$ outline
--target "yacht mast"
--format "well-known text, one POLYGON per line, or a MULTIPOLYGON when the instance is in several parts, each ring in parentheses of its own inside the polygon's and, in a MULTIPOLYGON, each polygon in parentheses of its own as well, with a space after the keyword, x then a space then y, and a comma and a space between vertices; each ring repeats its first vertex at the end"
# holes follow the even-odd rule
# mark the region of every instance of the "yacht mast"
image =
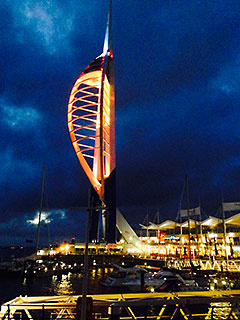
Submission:
POLYGON ((46 168, 47 167, 43 166, 42 171, 42 176, 41 193, 40 206, 39 210, 38 221, 37 233, 36 242, 36 254, 39 248, 40 229, 41 222, 41 218, 43 206, 43 200, 45 187, 46 179, 46 168))

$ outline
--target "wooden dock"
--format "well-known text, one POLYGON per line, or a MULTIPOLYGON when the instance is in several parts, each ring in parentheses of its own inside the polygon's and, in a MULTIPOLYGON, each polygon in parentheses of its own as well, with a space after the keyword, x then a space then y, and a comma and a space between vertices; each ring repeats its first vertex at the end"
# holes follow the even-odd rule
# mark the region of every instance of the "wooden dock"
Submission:
MULTIPOLYGON (((93 319, 116 320, 126 320, 131 319, 135 320, 142 319, 180 319, 240 319, 240 290, 220 291, 200 291, 188 292, 166 293, 146 293, 124 294, 108 294, 88 295, 88 300, 91 305, 88 311, 87 320, 93 319)), ((16 319, 39 320, 66 319, 80 319, 79 309, 79 304, 81 301, 81 296, 73 295, 68 296, 58 296, 18 297, 10 301, 5 303, 1 306, 0 319, 9 320, 16 319)))

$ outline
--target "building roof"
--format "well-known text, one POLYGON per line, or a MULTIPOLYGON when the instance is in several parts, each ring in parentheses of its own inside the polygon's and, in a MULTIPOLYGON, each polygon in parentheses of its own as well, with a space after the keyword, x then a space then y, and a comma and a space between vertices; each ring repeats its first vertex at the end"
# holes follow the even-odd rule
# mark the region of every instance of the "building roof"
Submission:
POLYGON ((174 229, 178 226, 180 226, 180 224, 174 221, 170 220, 164 220, 166 221, 161 222, 163 223, 157 224, 150 222, 150 224, 149 226, 145 226, 140 224, 140 225, 142 229, 155 230, 161 230, 174 229))
MULTIPOLYGON (((195 228, 196 225, 199 225, 199 221, 194 220, 190 219, 189 220, 190 228, 195 228)), ((181 224, 181 227, 184 228, 188 228, 188 220, 187 220, 181 224)))
MULTIPOLYGON (((188 228, 188 220, 180 224, 172 220, 166 220, 159 224, 157 224, 150 222, 149 226, 140 225, 142 229, 155 230, 160 230, 175 229, 175 228, 180 226, 183 228, 188 228)), ((223 219, 214 217, 213 216, 209 216, 208 218, 200 222, 192 219, 189 219, 190 224, 190 228, 194 228, 199 224, 204 227, 214 228, 219 225, 223 223, 223 219)), ((225 218, 225 223, 229 225, 240 226, 240 213, 238 213, 234 215, 226 219, 225 218)))
POLYGON ((226 219, 225 218, 225 223, 228 224, 238 226, 240 226, 240 213, 238 213, 233 216, 226 219))
POLYGON ((167 220, 163 222, 159 225, 159 229, 163 230, 170 229, 174 229, 178 226, 180 226, 180 224, 174 221, 171 220, 167 220))
POLYGON ((223 220, 212 216, 209 216, 208 218, 201 222, 201 225, 204 226, 208 227, 213 228, 215 227, 223 222, 223 220))

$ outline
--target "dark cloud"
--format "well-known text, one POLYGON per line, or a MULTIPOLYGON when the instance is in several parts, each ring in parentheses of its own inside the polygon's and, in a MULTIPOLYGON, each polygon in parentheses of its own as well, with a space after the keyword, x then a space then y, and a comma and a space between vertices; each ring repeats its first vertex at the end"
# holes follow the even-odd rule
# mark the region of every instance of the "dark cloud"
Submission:
MULTIPOLYGON (((238 1, 161 1, 113 1, 113 34, 116 81, 117 183, 119 207, 132 224, 140 223, 147 211, 153 216, 159 207, 162 219, 176 216, 185 176, 189 174, 191 205, 197 205, 200 197, 204 210, 213 215, 220 204, 222 192, 226 201, 239 200, 240 129, 238 124, 240 93, 239 89, 240 59, 239 55, 240 5, 238 1)), ((54 239, 69 237, 83 238, 83 225, 85 216, 82 210, 75 214, 69 208, 86 206, 89 183, 72 148, 66 123, 67 102, 73 84, 82 71, 102 50, 108 6, 108 1, 72 1, 61 3, 57 1, 20 1, 0 3, 1 18, 0 25, 1 56, 0 63, 0 111, 1 157, 0 176, 1 196, 1 242, 21 242, 27 233, 33 237, 36 228, 25 221, 33 219, 39 209, 41 188, 41 171, 44 164, 47 168, 47 182, 48 204, 51 214, 50 229, 54 229, 54 239), (63 210, 66 214, 64 222, 56 210, 63 210)))

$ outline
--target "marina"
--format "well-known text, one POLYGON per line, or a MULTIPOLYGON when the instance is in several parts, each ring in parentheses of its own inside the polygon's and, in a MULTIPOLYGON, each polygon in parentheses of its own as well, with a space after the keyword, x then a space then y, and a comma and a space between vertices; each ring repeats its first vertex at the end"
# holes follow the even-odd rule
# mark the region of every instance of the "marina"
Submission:
MULTIPOLYGON (((32 182, 17 199, 13 197, 18 190, 14 169, 13 176, 14 193, 10 190, 8 177, 3 189, 13 204, 12 210, 5 210, 5 219, 12 223, 1 223, 2 230, 13 229, 17 235, 12 237, 19 243, 25 238, 24 246, 4 246, 0 248, 0 320, 138 320, 147 319, 196 320, 240 319, 240 202, 226 201, 223 197, 229 186, 225 171, 231 172, 227 160, 218 166, 220 156, 207 145, 205 152, 197 145, 202 154, 215 158, 212 164, 214 173, 207 175, 204 165, 201 178, 196 179, 200 161, 198 156, 194 166, 188 165, 194 157, 192 150, 195 143, 193 122, 189 115, 193 102, 189 103, 189 92, 185 103, 189 109, 186 113, 181 103, 184 88, 173 89, 174 81, 187 84, 188 73, 211 69, 212 62, 196 68, 194 64, 202 55, 197 43, 195 50, 199 53, 193 60, 192 42, 195 37, 195 21, 190 23, 188 43, 183 45, 187 47, 182 64, 173 63, 170 68, 165 65, 160 53, 163 49, 163 45, 154 59, 154 49, 160 41, 170 48, 173 42, 164 36, 168 27, 163 24, 159 30, 153 27, 145 40, 136 34, 135 24, 129 23, 133 38, 142 48, 131 58, 132 49, 127 42, 116 47, 120 52, 125 46, 124 63, 117 65, 116 73, 120 79, 125 73, 131 79, 132 67, 122 73, 126 55, 134 65, 135 58, 140 57, 135 71, 141 66, 141 77, 136 73, 130 87, 126 78, 118 99, 131 108, 115 115, 115 82, 112 23, 112 1, 109 0, 103 48, 87 66, 81 56, 98 44, 95 35, 87 39, 91 27, 97 35, 98 13, 94 6, 104 11, 106 5, 77 3, 82 10, 65 7, 68 18, 65 22, 66 36, 56 36, 64 45, 55 48, 53 37, 59 28, 52 28, 53 20, 59 18, 62 27, 63 15, 58 16, 62 6, 51 7, 51 0, 45 7, 40 4, 33 8, 29 3, 18 9, 21 16, 19 21, 26 21, 25 28, 40 16, 41 23, 33 24, 31 35, 37 45, 31 45, 30 53, 42 51, 49 60, 43 68, 48 69, 50 59, 55 63, 52 71, 44 75, 41 81, 33 86, 32 81, 17 81, 17 91, 23 91, 18 83, 31 84, 29 93, 38 95, 28 106, 28 100, 21 100, 22 113, 3 108, 3 123, 13 131, 13 137, 25 142, 24 126, 24 118, 31 118, 25 127, 40 130, 29 150, 37 149, 34 165, 20 162, 21 158, 16 150, 8 152, 6 171, 10 172, 11 156, 19 161, 19 171, 24 172, 22 186, 32 174, 32 182), (32 192, 32 185, 36 183, 36 162, 44 155, 40 152, 42 140, 49 147, 48 141, 54 141, 55 145, 48 161, 52 167, 51 176, 55 193, 51 198, 53 204, 49 210, 45 164, 42 170, 40 205, 33 218, 33 211, 36 206, 37 192, 32 192), (57 98, 64 87, 68 87, 67 128, 78 166, 80 165, 89 181, 88 192, 84 181, 80 184, 77 180, 78 172, 69 152, 62 148, 64 139, 56 132, 63 131, 61 127, 52 124, 66 98, 66 90, 60 103, 57 98), (129 143, 128 149, 123 148, 124 162, 131 158, 128 171, 120 173, 119 187, 116 182, 116 147, 115 126, 117 122, 129 143), (37 113, 34 108, 41 96, 37 90, 46 82, 52 93, 45 96, 42 102, 51 101, 45 115, 40 107, 37 113), (144 222, 140 224, 139 208, 150 205, 154 209, 159 203, 162 207, 150 222, 148 209, 144 222), (167 131, 175 133, 166 138, 161 130, 174 121, 179 122, 179 132, 167 127, 167 131), (211 215, 206 214, 202 208, 200 188, 205 192, 211 215), (224 176, 227 188, 221 191, 221 200, 211 194, 221 184, 224 176), (84 42, 79 53, 78 33, 86 24, 87 28, 83 36, 84 42), (50 226, 57 230, 61 240, 50 241, 50 226), (176 195, 182 176, 182 172, 186 172, 180 199, 176 195), (172 106, 168 96, 171 91, 179 91, 179 95, 172 106), (55 81, 53 70, 58 70, 67 82, 55 81), (146 45, 147 38, 156 31, 156 39, 161 33, 161 41, 153 39, 146 45), (139 77, 143 81, 151 73, 154 81, 148 81, 143 85, 137 82, 139 77), (62 158, 63 174, 59 180, 58 158, 62 158), (43 226, 48 239, 48 245, 42 245, 43 226), (75 74, 80 58, 83 62, 80 75, 75 74), (164 144, 173 148, 168 154, 163 154, 164 144), (189 185, 189 177, 195 184, 193 197, 189 185), (151 107, 147 104, 154 92, 154 102, 151 107), (51 114, 52 106, 60 104, 60 108, 51 114), (74 66, 68 75, 64 65, 74 66), (33 36, 36 29, 40 36, 37 42, 33 36), (175 157, 178 144, 180 157, 177 162, 175 157), (126 197, 117 202, 117 192, 126 197), (6 116, 16 115, 15 121, 10 121, 6 116), (169 212, 175 206, 176 219, 169 212), (133 201, 133 192, 138 192, 138 199, 133 201), (60 51, 67 55, 63 64, 60 51), (49 84, 56 82, 56 93, 49 84), (131 130, 136 130, 138 139, 133 137, 131 130), (189 129, 181 135, 185 126, 190 123, 189 129), (181 162, 187 149, 190 154, 181 162), (145 113, 150 115, 146 126, 145 113), (215 214, 213 209, 218 202, 219 206, 215 214), (222 173, 219 181, 215 171, 222 173), (146 92, 138 101, 141 90, 146 92), (51 137, 41 135, 51 131, 51 137), (52 119, 51 127, 45 119, 52 119), (146 46, 146 57, 141 55, 146 46), (160 64, 161 68, 157 71, 155 64, 160 64), (36 234, 36 244, 33 238, 33 230, 36 234), (79 56, 70 57, 76 51, 79 56), (149 131, 148 142, 144 138, 149 131), (53 48, 44 49, 44 44, 53 48), (186 71, 180 71, 187 64, 186 71), (123 213, 127 207, 128 214, 123 213), (72 35, 77 31, 77 37, 72 35)), ((234 91, 229 84, 219 82, 212 75, 206 81, 209 90, 218 87, 228 96, 234 91)), ((148 9, 158 10, 152 3, 141 16, 141 33, 145 18, 147 28, 154 15, 148 21, 148 9)), ((183 31, 177 37, 174 55, 182 50, 181 46, 187 34, 183 31)), ((135 8, 132 18, 137 19, 142 6, 134 4, 135 8)), ((231 152, 231 163, 239 167, 237 156, 231 152)), ((23 44, 24 29, 14 41, 23 44)), ((240 198, 236 188, 231 187, 231 197, 240 198)), ((158 21, 165 22, 163 3, 158 21)), ((202 25, 199 35, 201 47, 206 48, 208 43, 201 40, 202 25)), ((13 19, 15 35, 21 23, 13 19)), ((131 12, 130 6, 122 20, 127 21, 131 12)), ((171 32, 181 29, 175 21, 171 32)), ((4 241, 11 243, 7 231, 4 241)), ((213 55, 214 50, 211 46, 207 56, 213 55)), ((214 133, 214 128, 206 141, 210 141, 214 133)), ((121 13, 120 0, 115 6, 121 13)), ((223 44, 225 49, 230 45, 230 41, 223 44)), ((222 96, 217 101, 217 111, 220 103, 222 96)), ((195 104, 201 110, 200 119, 204 109, 195 104)), ((25 61, 33 59, 26 55, 25 61)), ((32 70, 40 67, 33 64, 32 70)), ((201 82, 196 91, 201 91, 201 82)), ((38 69, 39 78, 43 71, 38 69)), ((208 97, 208 105, 213 104, 208 97)), ((217 112, 211 110, 210 115, 217 112)))
MULTIPOLYGON (((224 315, 222 319, 239 319, 240 272, 228 271, 223 272, 208 268, 192 272, 191 265, 182 266, 178 269, 168 268, 155 258, 141 259, 130 256, 116 255, 105 255, 103 259, 107 264, 96 263, 96 256, 89 255, 89 264, 87 298, 93 298, 92 315, 89 319, 115 319, 115 315, 118 319, 139 319, 144 318, 155 319, 171 319, 175 314, 175 319, 216 319, 220 313, 224 315), (112 273, 121 281, 116 285, 111 285, 108 279, 113 279, 112 273), (150 277, 157 279, 158 275, 162 275, 155 285, 151 285, 150 277), (119 266, 113 264, 114 258, 122 258, 119 266), (141 270, 144 270, 144 279, 141 286, 141 270), (136 267, 130 266, 138 262, 142 264, 136 267), (124 279, 122 277, 123 273, 127 273, 124 279), (138 277, 134 272, 139 272, 138 277), (129 293, 133 291, 137 293, 129 293)), ((55 317, 59 319, 71 319, 76 317, 76 307, 82 292, 83 278, 83 268, 76 268, 76 257, 72 255, 58 256, 53 266, 57 263, 62 266, 62 271, 57 273, 37 270, 35 276, 25 276, 2 279, 2 286, 5 282, 9 288, 13 285, 13 290, 8 301, 6 300, 8 288, 4 294, 5 299, 2 300, 1 315, 2 319, 16 319, 16 317, 26 317, 30 319, 51 319, 55 317), (68 263, 60 263, 62 257, 74 261, 72 265, 68 263), (21 296, 15 297, 17 292, 21 292, 21 296)), ((44 267, 46 261, 42 260, 40 264, 44 267)), ((85 256, 79 255, 80 259, 85 256)))

